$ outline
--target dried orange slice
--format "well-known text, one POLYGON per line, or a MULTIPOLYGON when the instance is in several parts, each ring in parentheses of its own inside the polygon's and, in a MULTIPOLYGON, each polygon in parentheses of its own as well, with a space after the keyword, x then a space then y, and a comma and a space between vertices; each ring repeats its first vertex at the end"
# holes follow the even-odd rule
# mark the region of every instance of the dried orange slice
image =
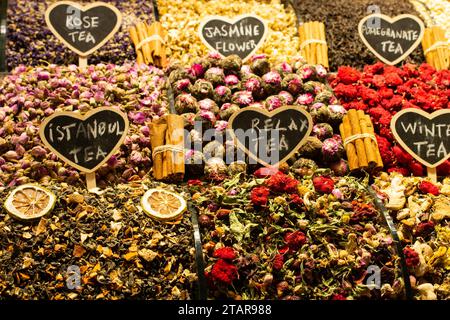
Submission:
POLYGON ((179 218, 183 214, 186 209, 186 203, 185 199, 178 194, 161 189, 150 189, 145 193, 141 199, 141 203, 142 207, 146 214, 153 218, 164 221, 173 220, 179 218))
POLYGON ((6 211, 15 218, 22 220, 29 220, 39 218, 51 212, 56 202, 56 198, 54 194, 48 190, 37 185, 31 184, 27 184, 18 187, 9 194, 4 204, 6 211))

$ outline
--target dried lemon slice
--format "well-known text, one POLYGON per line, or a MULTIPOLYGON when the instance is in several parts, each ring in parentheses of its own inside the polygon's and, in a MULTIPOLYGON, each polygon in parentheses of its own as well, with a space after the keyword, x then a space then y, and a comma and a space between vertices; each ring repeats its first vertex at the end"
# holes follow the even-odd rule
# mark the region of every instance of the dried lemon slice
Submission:
POLYGON ((15 218, 22 220, 29 220, 41 217, 51 212, 56 202, 56 198, 54 194, 46 189, 37 185, 27 184, 18 187, 9 194, 4 204, 6 211, 15 218))
POLYGON ((179 217, 183 214, 186 209, 186 201, 178 194, 161 189, 150 189, 145 193, 141 199, 141 204, 146 214, 153 218, 164 221, 173 220, 179 217))

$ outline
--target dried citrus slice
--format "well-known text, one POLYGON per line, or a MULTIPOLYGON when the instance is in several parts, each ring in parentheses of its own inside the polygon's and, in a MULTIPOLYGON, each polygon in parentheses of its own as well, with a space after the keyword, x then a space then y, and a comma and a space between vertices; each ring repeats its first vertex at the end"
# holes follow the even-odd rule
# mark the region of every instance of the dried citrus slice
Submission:
POLYGON ((56 202, 56 198, 54 194, 46 189, 37 185, 27 184, 18 187, 9 194, 4 204, 4 206, 7 212, 14 217, 20 220, 29 220, 41 217, 51 212, 56 202))
POLYGON ((145 193, 141 199, 141 204, 146 214, 153 218, 164 221, 169 220, 173 220, 179 217, 183 214, 186 209, 186 201, 178 194, 161 189, 150 189, 145 193))

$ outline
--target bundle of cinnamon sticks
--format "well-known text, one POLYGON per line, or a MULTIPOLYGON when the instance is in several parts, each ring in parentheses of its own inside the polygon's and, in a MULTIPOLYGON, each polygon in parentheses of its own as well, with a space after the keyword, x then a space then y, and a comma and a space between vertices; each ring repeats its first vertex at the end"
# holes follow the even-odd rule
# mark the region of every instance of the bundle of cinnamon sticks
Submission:
POLYGON ((438 70, 442 70, 449 69, 450 63, 450 41, 445 37, 445 33, 443 29, 434 25, 433 27, 425 29, 424 36, 422 40, 422 45, 426 59, 427 63, 431 65, 438 70))
POLYGON ((149 124, 150 132, 150 141, 152 149, 153 161, 153 175, 156 180, 179 181, 183 179, 185 171, 184 150, 184 118, 178 115, 170 114, 161 118, 154 120, 149 124))
POLYGON ((361 110, 350 109, 344 117, 339 129, 343 140, 347 155, 349 168, 351 171, 364 170, 371 173, 381 169, 383 165, 381 156, 375 136, 373 124, 369 116, 361 110))
POLYGON ((140 22, 129 29, 131 39, 136 49, 137 61, 140 65, 142 63, 154 65, 161 68, 167 67, 167 63, 165 43, 166 33, 160 22, 156 21, 149 25, 145 22, 140 22))
POLYGON ((320 64, 327 68, 329 67, 328 54, 328 49, 326 41, 325 30, 325 24, 317 21, 312 21, 301 24, 299 28, 299 33, 301 46, 300 50, 302 56, 306 59, 309 64, 320 64))

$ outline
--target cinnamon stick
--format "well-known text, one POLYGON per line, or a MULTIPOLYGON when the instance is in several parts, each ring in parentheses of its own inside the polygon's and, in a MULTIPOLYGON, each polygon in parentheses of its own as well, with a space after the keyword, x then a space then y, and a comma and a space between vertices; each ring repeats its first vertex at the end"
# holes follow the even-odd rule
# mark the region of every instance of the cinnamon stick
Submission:
MULTIPOLYGON (((359 167, 362 168, 367 168, 368 166, 367 156, 366 155, 364 143, 362 139, 358 139, 355 141, 356 151, 357 151, 359 167)), ((354 109, 350 109, 347 114, 349 118, 351 126, 352 131, 352 135, 358 135, 362 133, 361 130, 357 113, 358 112, 354 109)))
POLYGON ((129 28, 130 37, 136 49, 137 61, 138 64, 144 63, 144 58, 143 60, 142 52, 141 48, 138 49, 137 47, 140 41, 139 42, 139 37, 136 28, 133 26, 129 28))
MULTIPOLYGON (((353 142, 346 144, 346 148, 345 146, 348 162, 349 168, 352 172, 353 171, 359 168, 359 163, 354 142, 353 142)), ((343 121, 340 125, 339 130, 340 128, 340 133, 342 137, 343 141, 352 135, 352 131, 350 121, 348 117, 349 116, 344 116, 343 121)))
POLYGON ((178 147, 180 151, 169 150, 165 152, 165 156, 167 160, 168 172, 167 177, 171 180, 178 180, 183 178, 185 173, 184 152, 184 136, 183 132, 184 124, 184 119, 180 115, 170 114, 166 116, 167 125, 166 138, 165 144, 178 147))
MULTIPOLYGON (((372 138, 367 137, 363 139, 365 150, 367 157, 368 164, 370 168, 373 168, 377 166, 377 158, 376 151, 374 147, 373 142, 374 142, 372 138)), ((357 113, 361 129, 361 133, 366 134, 371 134, 370 130, 369 125, 367 122, 367 118, 366 118, 364 113, 362 110, 358 110, 357 113)))
MULTIPOLYGON (((377 169, 379 169, 383 168, 383 160, 381 157, 380 148, 378 148, 378 144, 377 142, 372 140, 372 144, 375 150, 375 151, 377 158, 377 169)), ((365 116, 367 125, 367 129, 368 129, 370 134, 373 134, 376 138, 375 133, 375 129, 373 126, 372 120, 370 120, 370 117, 367 113, 365 116)))
POLYGON ((163 153, 159 153, 155 154, 155 150, 156 148, 165 144, 165 140, 167 125, 164 118, 160 118, 151 122, 149 125, 150 131, 150 141, 152 148, 152 152, 154 153, 153 160, 153 175, 155 179, 160 180, 164 178, 165 171, 164 168, 164 157, 163 153))
MULTIPOLYGON (((136 25, 137 30, 140 40, 140 42, 147 38, 148 37, 147 30, 145 24, 146 23, 141 22, 136 25)), ((144 44, 143 44, 141 48, 142 48, 144 60, 146 64, 149 64, 153 62, 151 58, 151 53, 150 48, 148 43, 144 44)))

